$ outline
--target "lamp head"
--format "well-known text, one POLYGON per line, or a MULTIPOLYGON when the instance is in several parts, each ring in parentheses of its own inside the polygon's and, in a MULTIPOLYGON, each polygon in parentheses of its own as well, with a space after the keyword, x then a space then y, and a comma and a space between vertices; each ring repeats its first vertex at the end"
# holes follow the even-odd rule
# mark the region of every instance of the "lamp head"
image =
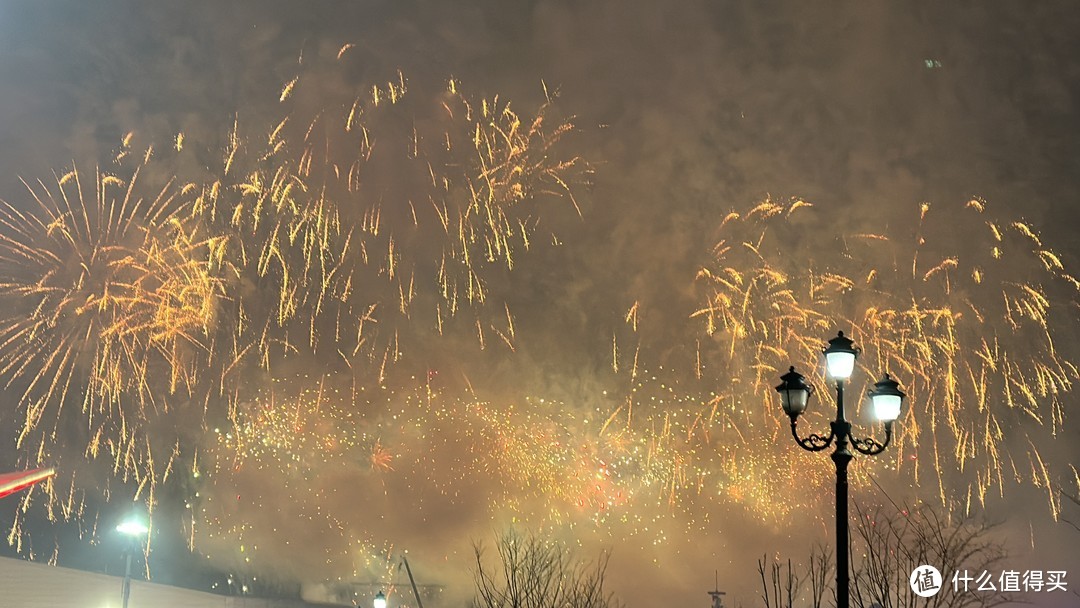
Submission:
POLYGON ((888 424, 894 421, 899 417, 905 393, 899 390, 899 384, 886 373, 881 381, 875 382, 874 389, 869 392, 873 407, 875 416, 880 420, 888 424))
POLYGON ((386 608, 387 604, 387 600, 385 594, 380 590, 374 598, 373 603, 373 608, 386 608))
POLYGON ((808 404, 809 398, 813 391, 813 387, 805 382, 805 377, 797 372, 792 365, 789 371, 781 376, 781 384, 774 389, 780 394, 782 406, 786 414, 795 419, 804 412, 808 404))
POLYGON ((829 376, 838 381, 848 380, 853 371, 855 361, 859 351, 853 345, 853 341, 845 336, 843 332, 839 331, 837 336, 828 341, 828 345, 823 351, 826 358, 826 368, 829 376))
POLYGON ((149 531, 148 527, 143 523, 136 519, 130 519, 120 523, 116 528, 117 532, 133 537, 138 537, 147 534, 149 531))

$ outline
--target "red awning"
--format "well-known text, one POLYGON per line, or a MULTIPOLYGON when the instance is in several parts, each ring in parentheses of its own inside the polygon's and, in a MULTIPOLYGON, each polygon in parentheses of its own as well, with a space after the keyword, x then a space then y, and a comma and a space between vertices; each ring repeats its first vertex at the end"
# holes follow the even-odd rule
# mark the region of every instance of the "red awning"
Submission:
POLYGON ((19 491, 26 488, 55 474, 55 469, 51 467, 25 471, 0 474, 0 498, 19 491))

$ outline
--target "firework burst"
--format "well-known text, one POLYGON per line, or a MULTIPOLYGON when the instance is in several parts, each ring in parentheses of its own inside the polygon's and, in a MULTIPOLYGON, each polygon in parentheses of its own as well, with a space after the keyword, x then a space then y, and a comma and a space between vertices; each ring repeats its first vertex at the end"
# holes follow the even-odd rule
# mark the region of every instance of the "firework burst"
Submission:
MULTIPOLYGON (((557 144, 574 127, 555 118, 551 97, 532 115, 518 114, 505 100, 467 96, 455 80, 428 96, 411 92, 403 75, 374 86, 337 88, 334 95, 312 94, 323 81, 303 73, 285 85, 279 98, 283 116, 264 132, 249 137, 236 120, 218 157, 197 177, 156 179, 170 159, 206 152, 180 134, 163 158, 135 151, 126 136, 112 170, 86 175, 75 170, 27 186, 35 209, 6 204, 0 214, 0 298, 6 306, 0 337, 0 377, 18 390, 25 415, 18 443, 28 461, 59 464, 63 454, 78 451, 94 462, 107 455, 111 475, 144 491, 153 510, 155 488, 180 467, 185 488, 201 469, 226 483, 232 467, 279 465, 277 475, 307 480, 320 461, 314 453, 346 455, 375 476, 393 474, 398 467, 400 437, 357 437, 346 424, 365 415, 363 403, 315 399, 315 412, 305 411, 306 393, 292 394, 287 412, 257 384, 286 377, 293 366, 330 357, 359 377, 374 373, 380 385, 407 349, 451 332, 515 349, 514 314, 492 288, 534 244, 542 213, 560 200, 572 216, 578 206, 572 190, 588 169, 577 157, 565 156, 557 144), (225 439, 211 450, 194 437, 216 427, 225 439)), ((70 464, 71 487, 63 497, 56 482, 44 486, 50 519, 58 505, 63 517, 83 517, 82 487, 99 485, 90 475, 76 482, 82 463, 70 464)), ((11 538, 22 539, 19 515, 11 538)))
POLYGON ((1063 397, 1078 378, 1074 355, 1055 343, 1054 334, 1068 324, 1068 308, 1077 296, 1077 283, 1058 258, 1024 222, 995 218, 980 199, 940 212, 923 203, 912 220, 896 224, 911 228, 835 236, 835 253, 806 247, 791 216, 812 213, 804 200, 781 205, 768 200, 743 213, 730 213, 720 229, 726 236, 715 248, 716 261, 698 273, 707 304, 697 312, 713 342, 711 355, 725 368, 753 370, 752 392, 756 401, 769 402, 771 382, 787 364, 817 361, 821 339, 839 327, 848 328, 872 358, 861 362, 867 379, 887 370, 903 381, 912 408, 893 456, 893 467, 908 471, 915 483, 930 478, 940 502, 968 509, 1020 482, 1044 488, 1052 512, 1057 513, 1058 470, 1042 456, 1037 447, 1061 431, 1064 418, 1063 397), (961 476, 944 474, 957 469, 961 476))
MULTIPOLYGON (((194 238, 192 229, 181 217, 183 190, 172 182, 151 186, 141 174, 152 155, 148 151, 132 169, 121 164, 117 173, 98 171, 87 176, 74 169, 47 182, 26 185, 38 209, 30 213, 5 203, 0 215, 4 230, 0 243, 0 294, 5 313, 0 332, 0 370, 8 386, 17 389, 25 418, 17 441, 32 462, 56 461, 60 455, 54 445, 76 435, 85 438, 85 454, 94 460, 103 450, 111 457, 114 470, 133 475, 141 483, 154 476, 152 451, 146 429, 148 420, 168 414, 178 404, 189 400, 208 360, 208 338, 212 332, 221 289, 201 254, 208 245, 194 238)), ((157 475, 169 470, 159 463, 157 475)))
POLYGON ((434 329, 440 336, 462 311, 474 312, 465 324, 483 347, 492 335, 513 350, 516 339, 512 312, 502 303, 489 308, 490 280, 512 271, 517 256, 531 248, 543 208, 562 198, 577 209, 572 189, 589 170, 579 158, 561 154, 557 144, 573 127, 569 121, 553 122, 551 98, 532 117, 523 117, 497 99, 471 99, 453 79, 435 96, 412 92, 403 74, 383 84, 366 87, 319 88, 333 76, 305 73, 287 83, 280 97, 285 114, 265 139, 246 140, 235 127, 223 156, 222 177, 207 184, 193 208, 194 217, 220 239, 211 261, 244 291, 231 318, 243 320, 236 334, 248 331, 263 368, 269 366, 270 351, 335 353, 350 361, 362 354, 384 366, 401 358, 402 334, 434 329))

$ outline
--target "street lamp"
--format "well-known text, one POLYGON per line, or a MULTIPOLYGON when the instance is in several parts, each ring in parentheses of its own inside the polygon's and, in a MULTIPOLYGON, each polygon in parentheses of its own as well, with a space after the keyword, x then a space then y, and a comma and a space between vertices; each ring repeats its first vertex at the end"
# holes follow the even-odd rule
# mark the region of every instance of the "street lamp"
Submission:
POLYGON ((128 608, 131 586, 131 574, 132 556, 138 544, 138 540, 149 532, 148 527, 138 519, 131 518, 122 522, 116 527, 116 531, 127 537, 128 542, 128 546, 126 550, 126 559, 125 574, 122 587, 122 608, 128 608))
POLYGON ((893 422, 899 417, 905 393, 899 390, 899 384, 887 374, 875 384, 875 389, 869 392, 875 416, 885 424, 885 438, 882 444, 871 438, 858 439, 851 434, 851 424, 846 418, 843 398, 845 381, 851 376, 859 351, 841 330, 824 350, 827 375, 836 382, 836 419, 830 423, 831 432, 827 438, 814 433, 802 439, 797 432, 797 419, 806 409, 814 388, 792 366, 781 377, 781 384, 776 387, 784 411, 790 418, 792 434, 799 446, 814 453, 836 445, 831 457, 836 466, 837 608, 849 608, 849 554, 848 487, 847 467, 853 456, 848 448, 849 444, 864 455, 879 455, 891 441, 893 422))
POLYGON ((376 595, 373 600, 373 608, 386 608, 387 604, 387 600, 385 594, 380 590, 376 595))

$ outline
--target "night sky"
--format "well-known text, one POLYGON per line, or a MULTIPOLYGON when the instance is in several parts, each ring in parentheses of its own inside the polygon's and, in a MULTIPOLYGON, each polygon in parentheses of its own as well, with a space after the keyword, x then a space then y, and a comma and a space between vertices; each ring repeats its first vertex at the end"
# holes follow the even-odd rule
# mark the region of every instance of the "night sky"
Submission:
MULTIPOLYGON (((93 570, 117 552, 110 530, 131 501, 154 507, 151 576, 195 585, 208 569, 289 585, 334 580, 401 584, 396 565, 404 550, 422 582, 445 585, 448 598, 469 597, 471 546, 512 526, 566 540, 585 559, 610 549, 609 585, 630 606, 664 603, 704 606, 716 572, 734 604, 756 605, 756 558, 802 559, 814 542, 832 542, 832 463, 795 447, 772 388, 790 363, 821 388, 803 431, 823 431, 831 404, 814 350, 842 329, 864 347, 853 395, 889 370, 911 395, 898 438, 884 455, 853 464, 853 500, 869 510, 924 504, 953 514, 1000 521, 1016 567, 1077 570, 1076 531, 1054 517, 1080 522, 1080 510, 1058 493, 1077 495, 1075 389, 1079 377, 1076 191, 1080 185, 1080 11, 1070 2, 681 2, 672 6, 636 1, 187 3, 164 6, 108 0, 100 3, 0 1, 0 200, 4 200, 0 269, 3 468, 55 463, 61 473, 50 492, 0 501, 0 520, 14 525, 22 544, 8 552, 93 570), (151 253, 112 233, 93 243, 139 249, 125 273, 151 267, 184 284, 182 318, 162 320, 156 292, 181 289, 155 278, 144 285, 159 315, 114 317, 133 353, 110 375, 91 361, 116 334, 102 310, 113 266, 73 265, 54 237, 77 218, 60 196, 83 191, 83 206, 96 210, 95 181, 114 199, 129 189, 148 206, 126 211, 132 230, 170 243, 151 253), (145 210, 164 192, 179 221, 157 225, 145 210), (39 371, 72 379, 63 397, 32 381, 39 371), (47 318, 34 335, 19 332, 26 318, 47 318), (56 253, 26 262, 21 245, 56 253), (70 365, 48 355, 73 343, 70 365)), ((869 415, 860 408, 852 420, 867 431, 869 415)))

